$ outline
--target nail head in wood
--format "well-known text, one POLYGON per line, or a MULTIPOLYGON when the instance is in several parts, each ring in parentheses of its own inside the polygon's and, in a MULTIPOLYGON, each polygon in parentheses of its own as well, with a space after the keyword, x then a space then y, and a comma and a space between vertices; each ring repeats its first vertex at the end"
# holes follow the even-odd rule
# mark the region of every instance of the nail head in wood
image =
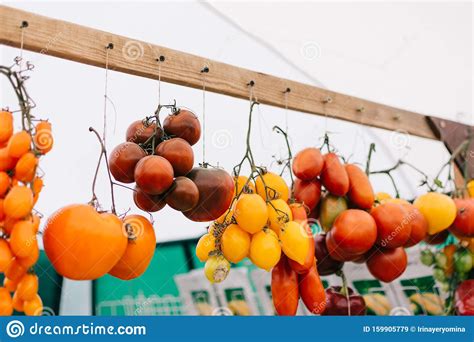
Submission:
POLYGON ((323 103, 327 104, 332 102, 332 98, 328 96, 329 97, 327 97, 322 101, 323 103))
POLYGON ((29 25, 28 21, 22 21, 20 28, 27 28, 29 25))

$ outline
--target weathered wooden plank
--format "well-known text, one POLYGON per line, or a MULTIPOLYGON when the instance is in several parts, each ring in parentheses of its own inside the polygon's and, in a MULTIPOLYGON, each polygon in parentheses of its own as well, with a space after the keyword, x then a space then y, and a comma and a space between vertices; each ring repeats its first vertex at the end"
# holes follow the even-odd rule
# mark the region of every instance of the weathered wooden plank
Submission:
POLYGON ((305 84, 214 61, 201 57, 106 32, 0 5, 0 43, 15 47, 20 46, 21 28, 22 21, 29 22, 24 35, 24 49, 99 67, 105 67, 105 47, 110 43, 114 44, 114 49, 109 51, 109 67, 114 70, 125 73, 154 79, 158 79, 158 66, 156 59, 161 55, 165 56, 161 71, 162 81, 194 88, 202 88, 202 76, 200 72, 204 66, 209 66, 209 72, 206 76, 206 90, 213 92, 244 99, 248 98, 249 90, 247 85, 252 79, 255 83, 254 92, 260 103, 284 108, 285 104, 284 90, 288 88, 292 89, 287 99, 289 108, 296 111, 320 115, 390 130, 397 130, 421 137, 436 139, 426 120, 424 115, 380 104, 305 84))

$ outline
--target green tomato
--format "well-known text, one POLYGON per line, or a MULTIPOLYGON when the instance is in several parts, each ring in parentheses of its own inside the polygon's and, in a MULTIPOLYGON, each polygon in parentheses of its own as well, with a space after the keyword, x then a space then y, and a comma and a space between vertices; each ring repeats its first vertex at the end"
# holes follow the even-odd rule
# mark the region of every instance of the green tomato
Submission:
POLYGON ((426 249, 421 252, 420 259, 423 265, 429 266, 433 265, 434 261, 434 256, 430 249, 426 249))
POLYGON ((433 275, 436 280, 440 282, 445 282, 446 280, 446 275, 443 269, 439 268, 440 267, 435 267, 433 270, 433 275))
POLYGON ((442 252, 437 252, 435 255, 435 260, 436 266, 437 266, 443 269, 446 269, 448 261, 447 260, 447 255, 442 252))
POLYGON ((441 290, 444 292, 448 292, 449 290, 449 284, 447 283, 441 283, 441 290))
POLYGON ((456 272, 461 273, 467 273, 472 269, 473 265, 473 259, 470 251, 464 248, 457 250, 454 256, 454 264, 456 272))

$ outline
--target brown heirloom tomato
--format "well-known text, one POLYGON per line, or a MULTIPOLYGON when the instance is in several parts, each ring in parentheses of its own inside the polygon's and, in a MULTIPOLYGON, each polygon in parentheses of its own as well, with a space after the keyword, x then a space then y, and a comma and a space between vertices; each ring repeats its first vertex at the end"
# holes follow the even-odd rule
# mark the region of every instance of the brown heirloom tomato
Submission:
POLYGON ((58 273, 65 277, 75 280, 91 280, 96 279, 108 273, 121 258, 127 247, 127 239, 122 226, 122 222, 117 216, 107 213, 100 214, 90 205, 79 204, 67 206, 58 210, 48 218, 43 235, 44 249, 49 259, 58 273))
POLYGON ((340 270, 343 266, 343 262, 333 259, 330 255, 328 249, 326 245, 326 234, 317 234, 314 239, 315 241, 315 254, 318 272, 322 276, 333 274, 340 270))
POLYGON ((368 253, 368 256, 366 264, 371 274, 376 278, 384 282, 390 282, 398 278, 405 270, 407 266, 407 255, 403 247, 399 247, 394 249, 390 249, 376 248, 368 253))
POLYGON ((193 181, 186 177, 177 177, 174 182, 174 184, 171 189, 167 194, 165 200, 168 205, 172 208, 179 211, 184 212, 193 209, 197 204, 199 200, 199 191, 196 185, 193 181))
POLYGON ((424 242, 425 242, 431 245, 437 245, 445 242, 448 236, 449 236, 449 232, 448 230, 444 230, 432 235, 427 234, 424 240, 424 242))
POLYGON ((155 150, 157 155, 163 157, 169 161, 173 168, 175 177, 181 176, 185 176, 193 167, 194 161, 194 154, 190 144, 186 140, 179 138, 172 138, 161 143, 157 146, 155 150))
POLYGON ((163 195, 154 195, 148 194, 139 188, 139 187, 135 187, 135 190, 133 196, 134 201, 137 207, 142 210, 149 212, 156 212, 162 209, 166 204, 165 199, 164 201, 163 195))
POLYGON ((345 255, 360 255, 370 250, 376 241, 377 235, 377 229, 376 224, 372 216, 363 210, 355 209, 350 209, 341 213, 335 220, 332 228, 327 235, 327 238, 332 239, 335 244, 341 251, 345 255))
POLYGON ((319 202, 321 195, 321 184, 319 180, 315 179, 311 181, 304 181, 297 178, 294 183, 294 196, 297 201, 302 203, 308 207, 310 211, 316 207, 319 202))
POLYGON ((198 142, 201 134, 201 128, 200 123, 196 115, 190 111, 183 109, 179 109, 179 111, 175 113, 171 114, 165 118, 163 125, 164 130, 168 135, 181 138, 187 141, 191 146, 198 142))
POLYGON ((305 148, 296 155, 293 160, 292 169, 296 177, 302 180, 310 181, 314 179, 319 176, 323 168, 324 160, 319 149, 315 148, 305 148))
POLYGON ((326 297, 325 290, 322 283, 316 267, 314 264, 307 273, 299 275, 299 289, 301 297, 306 307, 311 313, 316 314, 320 314, 324 312, 326 307, 326 297))
POLYGON ((346 170, 339 160, 338 156, 333 153, 327 153, 324 157, 324 166, 321 175, 321 181, 324 187, 331 193, 338 196, 342 196, 346 195, 349 190, 349 178, 347 174, 346 170))
POLYGON ((339 246, 337 242, 334 241, 334 239, 330 233, 328 233, 327 232, 325 241, 330 257, 335 260, 341 262, 349 261, 353 261, 357 260, 360 256, 362 254, 356 254, 350 253, 346 251, 339 246))
POLYGON ((212 221, 218 218, 229 208, 234 192, 234 183, 232 177, 224 170, 216 168, 204 168, 198 167, 191 170, 186 177, 192 180, 196 185, 199 191, 199 200, 197 205, 192 209, 183 213, 188 218, 193 221, 200 222, 212 221))
POLYGON ((411 227, 410 212, 401 204, 386 202, 372 209, 371 214, 377 225, 377 245, 387 248, 394 248, 402 246, 407 242, 410 237, 411 231, 411 227))
POLYGON ((135 171, 135 180, 140 189, 150 194, 157 195, 164 193, 172 185, 174 176, 171 164, 163 157, 152 155, 153 156, 148 156, 141 159, 136 166, 135 171))
POLYGON ((142 144, 146 142, 155 134, 156 143, 159 142, 163 135, 162 129, 160 127, 156 127, 156 123, 147 123, 141 120, 137 120, 130 125, 127 129, 126 134, 126 142, 132 142, 138 144, 142 144), (156 134, 154 133, 156 128, 156 134))
POLYGON ((357 166, 353 164, 348 164, 344 166, 349 178, 349 182, 350 186, 348 196, 351 202, 356 206, 361 209, 370 209, 373 205, 375 198, 374 192, 369 179, 365 173, 357 166))
POLYGON ((109 272, 109 274, 123 280, 128 280, 136 278, 143 274, 146 270, 154 254, 156 246, 156 239, 153 227, 149 220, 140 215, 129 215, 124 218, 124 230, 128 238, 128 243, 125 251, 121 258, 109 272))
POLYGON ((282 255, 277 265, 273 268, 271 282, 272 298, 275 309, 279 316, 294 316, 297 310, 299 297, 298 282, 298 277, 296 272, 291 268, 285 255, 282 255))
POLYGON ((126 142, 120 144, 115 147, 111 154, 109 159, 109 163, 110 171, 115 179, 120 182, 125 183, 132 183, 135 181, 134 174, 135 168, 140 159, 146 157, 146 152, 138 145, 134 143, 130 142, 126 142))

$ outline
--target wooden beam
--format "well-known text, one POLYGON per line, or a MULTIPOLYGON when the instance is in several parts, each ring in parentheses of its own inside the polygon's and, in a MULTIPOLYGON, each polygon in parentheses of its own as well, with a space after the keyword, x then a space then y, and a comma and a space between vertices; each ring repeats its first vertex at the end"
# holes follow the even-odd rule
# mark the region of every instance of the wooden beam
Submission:
POLYGON ((226 64, 141 41, 118 35, 0 5, 0 43, 14 47, 20 47, 21 27, 22 21, 28 21, 28 27, 24 29, 24 49, 98 67, 105 68, 105 48, 110 42, 115 46, 109 53, 109 65, 110 69, 129 74, 154 79, 158 79, 158 65, 156 59, 163 54, 165 58, 161 70, 161 78, 165 82, 196 88, 202 88, 202 76, 200 71, 206 66, 210 69, 206 77, 206 89, 213 92, 243 99, 249 98, 249 90, 247 84, 251 81, 255 81, 254 92, 260 103, 284 108, 285 102, 284 91, 288 88, 292 89, 287 99, 289 108, 296 111, 325 116, 389 130, 397 130, 425 138, 436 139, 424 115, 396 108, 297 82, 226 64))

